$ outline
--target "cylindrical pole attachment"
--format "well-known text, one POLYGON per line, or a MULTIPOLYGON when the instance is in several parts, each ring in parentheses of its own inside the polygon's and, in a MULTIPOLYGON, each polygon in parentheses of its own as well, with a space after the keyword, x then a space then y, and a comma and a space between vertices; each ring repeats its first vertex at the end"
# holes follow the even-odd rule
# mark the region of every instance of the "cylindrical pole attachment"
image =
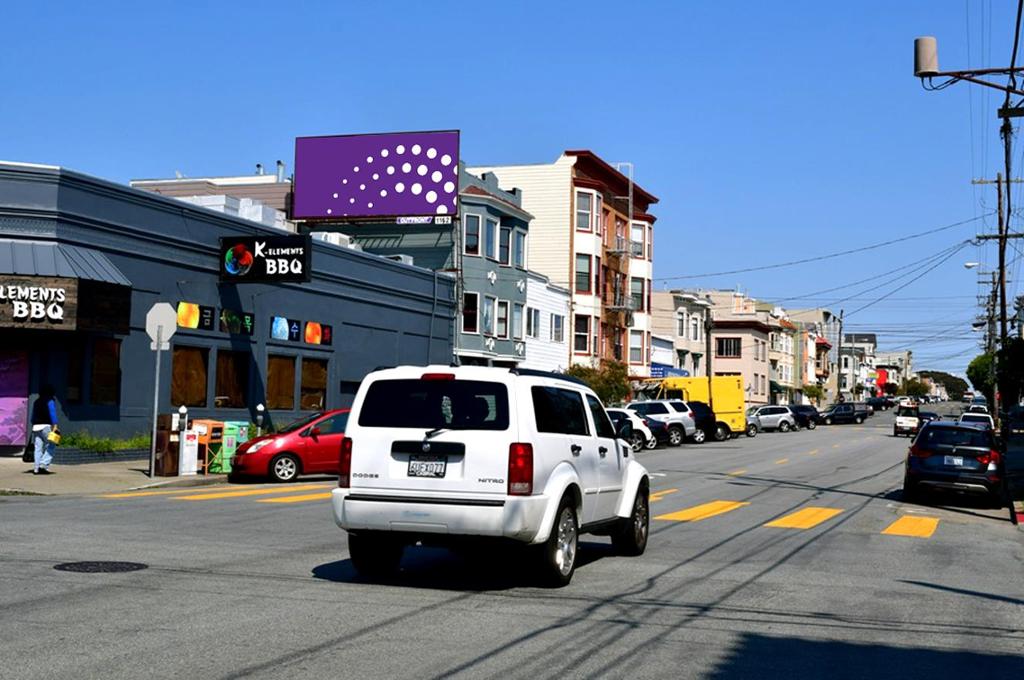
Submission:
POLYGON ((929 36, 916 38, 914 42, 914 75, 921 78, 933 76, 939 74, 939 68, 937 50, 937 41, 935 37, 929 36))

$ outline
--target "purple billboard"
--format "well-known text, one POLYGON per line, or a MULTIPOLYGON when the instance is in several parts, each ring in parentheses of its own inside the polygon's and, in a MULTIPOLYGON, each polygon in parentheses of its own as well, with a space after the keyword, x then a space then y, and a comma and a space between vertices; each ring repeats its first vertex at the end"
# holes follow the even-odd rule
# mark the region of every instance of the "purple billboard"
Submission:
POLYGON ((457 208, 459 152, 459 131, 432 131, 339 136, 301 137, 296 139, 294 191, 292 216, 296 219, 322 219, 454 215, 457 208))

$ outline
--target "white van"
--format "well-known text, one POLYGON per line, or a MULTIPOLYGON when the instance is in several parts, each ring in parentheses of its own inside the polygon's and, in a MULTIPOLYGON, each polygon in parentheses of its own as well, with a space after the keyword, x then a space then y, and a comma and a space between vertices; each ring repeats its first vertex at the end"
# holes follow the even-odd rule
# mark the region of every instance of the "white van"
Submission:
POLYGON ((354 568, 368 576, 396 570, 405 546, 418 542, 446 545, 471 537, 506 539, 536 547, 536 562, 543 580, 554 585, 567 585, 575 569, 579 533, 608 534, 621 554, 638 555, 645 551, 649 527, 649 475, 630 450, 628 424, 616 433, 600 401, 586 385, 569 377, 537 371, 483 367, 409 366, 371 372, 363 381, 355 398, 340 453, 339 487, 332 492, 335 522, 348 532, 348 545, 354 568))

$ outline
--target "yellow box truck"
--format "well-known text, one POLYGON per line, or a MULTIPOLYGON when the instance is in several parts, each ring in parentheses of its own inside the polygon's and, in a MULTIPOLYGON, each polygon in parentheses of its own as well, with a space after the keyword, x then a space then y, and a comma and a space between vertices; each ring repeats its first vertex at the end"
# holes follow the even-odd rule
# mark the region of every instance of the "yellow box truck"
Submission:
POLYGON ((708 390, 709 382, 707 377, 670 377, 660 380, 657 399, 682 399, 686 401, 699 401, 712 406, 717 421, 726 425, 730 435, 736 436, 746 431, 745 395, 741 376, 716 376, 711 378, 711 395, 714 399, 709 399, 708 390))

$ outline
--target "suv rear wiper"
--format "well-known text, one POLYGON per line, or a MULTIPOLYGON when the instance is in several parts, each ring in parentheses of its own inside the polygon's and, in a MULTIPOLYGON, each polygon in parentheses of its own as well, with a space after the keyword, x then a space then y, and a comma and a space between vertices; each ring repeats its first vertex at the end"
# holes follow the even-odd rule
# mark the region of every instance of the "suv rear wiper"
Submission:
POLYGON ((447 427, 439 427, 430 430, 426 432, 424 436, 424 440, 428 440, 441 433, 450 429, 452 429, 447 427))

